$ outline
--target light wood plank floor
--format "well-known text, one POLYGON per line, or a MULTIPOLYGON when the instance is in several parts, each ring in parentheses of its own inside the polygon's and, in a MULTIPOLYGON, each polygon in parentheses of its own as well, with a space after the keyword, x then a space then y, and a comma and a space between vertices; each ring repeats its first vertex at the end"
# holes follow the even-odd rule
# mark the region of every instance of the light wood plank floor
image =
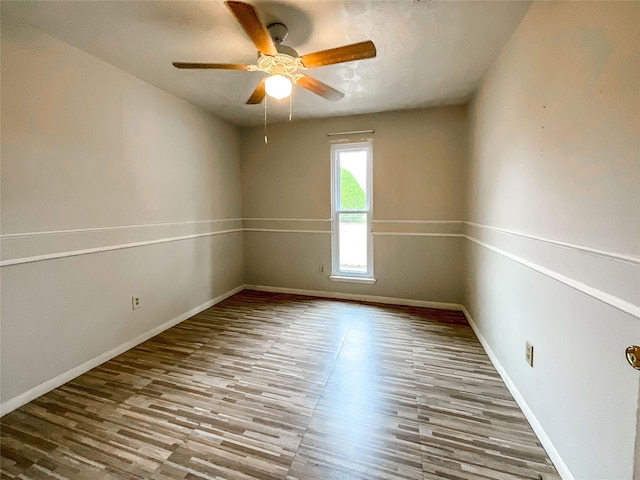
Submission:
POLYGON ((244 291, 1 418, 1 478, 114 479, 261 479, 265 480, 442 479, 559 479, 555 469, 460 312, 380 305, 244 291))

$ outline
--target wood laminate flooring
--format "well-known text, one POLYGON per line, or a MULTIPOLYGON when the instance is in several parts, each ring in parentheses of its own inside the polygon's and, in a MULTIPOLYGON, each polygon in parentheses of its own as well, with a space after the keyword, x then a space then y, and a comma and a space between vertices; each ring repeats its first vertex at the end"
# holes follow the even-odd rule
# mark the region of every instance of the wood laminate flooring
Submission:
POLYGON ((176 326, 1 418, 1 478, 42 479, 229 479, 296 480, 559 479, 550 460, 460 312, 351 302, 290 295, 244 291, 176 326))

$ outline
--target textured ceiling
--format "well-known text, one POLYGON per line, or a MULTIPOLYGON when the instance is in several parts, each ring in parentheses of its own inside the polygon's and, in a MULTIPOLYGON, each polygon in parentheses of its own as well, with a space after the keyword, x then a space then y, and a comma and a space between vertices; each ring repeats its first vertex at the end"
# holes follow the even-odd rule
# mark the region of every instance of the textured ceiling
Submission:
MULTIPOLYGON (((321 67, 307 72, 346 94, 342 100, 333 103, 298 87, 294 89, 293 104, 294 119, 323 117, 461 103, 469 99, 487 69, 498 55, 529 7, 530 2, 492 1, 430 1, 422 0, 372 1, 317 1, 296 0, 292 1, 252 1, 265 25, 278 20, 289 27, 289 36, 284 43, 304 54, 366 40, 375 42, 378 54, 375 59, 321 67)), ((167 91, 205 108, 238 125, 260 124, 265 113, 262 105, 244 105, 263 75, 258 72, 207 70, 184 71, 172 68, 171 61, 238 63, 255 63, 257 51, 222 1, 12 1, 2 0, 2 16, 30 25, 167 91)), ((288 103, 269 101, 269 121, 283 120, 288 113, 288 103)))

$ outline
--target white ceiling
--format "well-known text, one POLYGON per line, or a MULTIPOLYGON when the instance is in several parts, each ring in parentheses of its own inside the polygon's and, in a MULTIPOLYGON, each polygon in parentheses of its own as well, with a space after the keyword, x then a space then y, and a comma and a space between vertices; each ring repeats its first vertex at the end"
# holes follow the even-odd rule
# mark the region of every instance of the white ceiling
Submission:
MULTIPOLYGON (((377 47, 377 58, 317 68, 306 72, 347 94, 342 100, 332 103, 297 86, 293 92, 293 114, 295 119, 333 116, 463 103, 469 99, 487 69, 498 55, 529 7, 529 1, 435 1, 421 0, 369 1, 322 0, 288 0, 284 1, 252 1, 265 25, 278 20, 289 27, 289 36, 284 43, 296 49, 300 55, 371 39, 377 47)), ((169 92, 205 108, 238 125, 258 125, 264 117, 264 105, 244 105, 262 76, 260 72, 217 70, 176 70, 171 61, 235 63, 256 63, 256 49, 221 0, 199 1, 10 1, 2 0, 2 17, 24 22, 169 92)), ((269 101, 269 120, 284 120, 289 103, 269 101)))

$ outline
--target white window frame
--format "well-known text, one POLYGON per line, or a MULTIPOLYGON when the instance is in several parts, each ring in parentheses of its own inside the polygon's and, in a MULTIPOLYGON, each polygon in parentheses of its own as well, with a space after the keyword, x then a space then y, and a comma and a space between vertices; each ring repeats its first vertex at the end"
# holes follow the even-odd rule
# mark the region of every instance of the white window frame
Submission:
POLYGON ((372 170, 373 162, 373 145, 371 141, 362 142, 331 144, 331 171, 332 175, 331 190, 332 232, 332 271, 331 280, 361 283, 375 283, 373 257, 373 237, 372 228, 373 206, 373 174, 372 170), (358 213, 366 215, 367 237, 367 272, 362 272, 340 271, 339 246, 340 236, 338 219, 340 213, 358 213), (339 209, 340 201, 340 171, 337 167, 339 153, 351 150, 367 150, 366 206, 364 210, 353 210, 339 209))

